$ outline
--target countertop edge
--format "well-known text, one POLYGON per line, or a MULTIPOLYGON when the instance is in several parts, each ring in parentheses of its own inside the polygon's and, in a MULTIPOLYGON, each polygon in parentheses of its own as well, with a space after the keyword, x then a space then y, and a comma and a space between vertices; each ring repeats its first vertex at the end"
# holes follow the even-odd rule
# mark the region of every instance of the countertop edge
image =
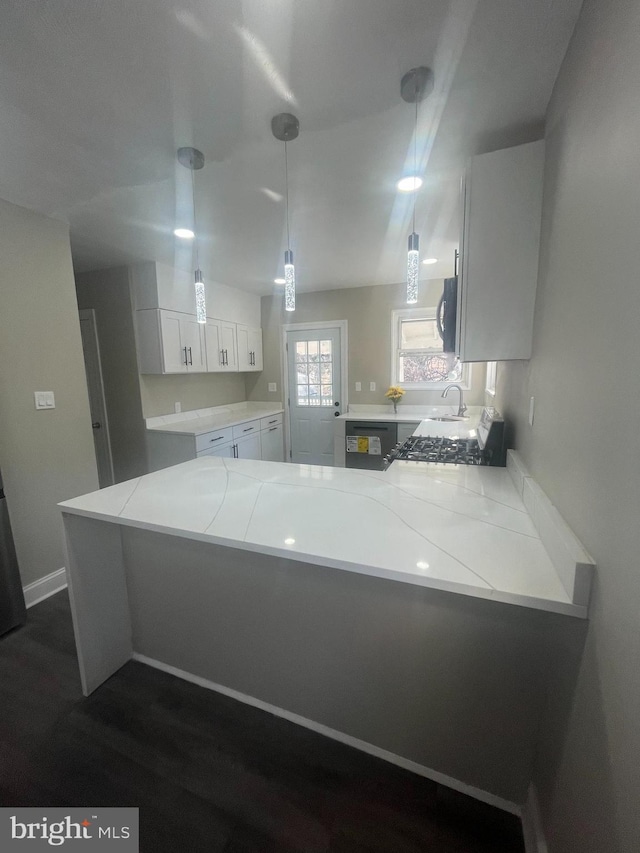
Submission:
POLYGON ((583 619, 588 619, 588 607, 552 599, 545 599, 484 587, 478 587, 446 580, 412 575, 402 572, 345 561, 341 561, 319 555, 294 552, 269 546, 216 536, 196 531, 191 531, 113 515, 69 506, 64 501, 58 504, 63 516, 68 514, 100 521, 201 542, 244 550, 275 557, 378 578, 465 596, 583 619))

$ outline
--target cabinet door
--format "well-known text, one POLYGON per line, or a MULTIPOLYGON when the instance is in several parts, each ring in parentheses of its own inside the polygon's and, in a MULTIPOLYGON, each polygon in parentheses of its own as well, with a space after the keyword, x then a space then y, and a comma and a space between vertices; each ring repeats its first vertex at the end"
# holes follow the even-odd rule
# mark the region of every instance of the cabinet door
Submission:
POLYGON ((459 337, 457 347, 461 361, 525 360, 530 359, 537 283, 544 161, 544 142, 540 141, 474 157, 467 172, 464 194, 464 222, 458 304, 459 337))
POLYGON ((261 446, 260 433, 258 432, 243 438, 235 440, 236 454, 236 458, 247 459, 261 459, 261 446))
POLYGON ((252 329, 249 334, 250 354, 250 368, 255 371, 261 371, 263 367, 262 336, 262 329, 252 329))
POLYGON ((204 342, 204 324, 200 324, 194 319, 189 319, 180 320, 180 334, 182 347, 186 348, 187 356, 187 368, 188 372, 207 372, 205 345, 204 342))
POLYGON ((223 344, 221 340, 220 322, 212 320, 207 320, 205 327, 205 345, 207 368, 207 372, 220 372, 226 369, 223 356, 223 344))
POLYGON ((262 459, 269 461, 284 462, 283 429, 282 424, 263 430, 260 435, 261 439, 262 459))
POLYGON ((238 371, 237 345, 236 336, 236 324, 233 323, 221 322, 220 327, 221 345, 225 352, 226 370, 231 371, 238 371))
POLYGON ((237 348, 238 370, 242 372, 249 371, 251 368, 249 354, 250 349, 249 334, 250 331, 248 327, 241 325, 237 325, 237 348))
POLYGON ((188 356, 185 350, 181 334, 181 320, 180 315, 170 312, 160 311, 161 342, 163 361, 163 373, 182 373, 187 372, 187 366, 188 356))

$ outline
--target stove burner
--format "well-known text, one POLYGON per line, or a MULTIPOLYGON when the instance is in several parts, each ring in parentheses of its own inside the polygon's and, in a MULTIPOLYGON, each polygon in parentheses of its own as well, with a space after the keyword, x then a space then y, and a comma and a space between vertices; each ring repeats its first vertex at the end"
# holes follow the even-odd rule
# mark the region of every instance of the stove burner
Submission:
POLYGON ((402 446, 393 451, 390 457, 390 461, 394 460, 473 465, 486 465, 487 461, 483 455, 477 439, 457 439, 438 437, 410 436, 402 446))

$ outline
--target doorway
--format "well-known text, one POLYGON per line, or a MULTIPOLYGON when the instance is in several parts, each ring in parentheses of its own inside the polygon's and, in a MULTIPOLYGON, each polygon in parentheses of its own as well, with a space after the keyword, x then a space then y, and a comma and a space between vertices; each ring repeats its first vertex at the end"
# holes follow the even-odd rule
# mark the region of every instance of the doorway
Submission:
POLYGON ((113 485, 115 481, 109 433, 99 348, 94 309, 79 309, 81 334, 94 443, 99 483, 100 488, 113 485))
POLYGON ((332 321, 322 323, 291 324, 283 327, 285 363, 284 368, 284 384, 287 403, 287 447, 289 460, 296 463, 334 466, 334 444, 335 418, 347 410, 345 394, 347 386, 346 371, 347 357, 346 353, 347 321, 332 321))

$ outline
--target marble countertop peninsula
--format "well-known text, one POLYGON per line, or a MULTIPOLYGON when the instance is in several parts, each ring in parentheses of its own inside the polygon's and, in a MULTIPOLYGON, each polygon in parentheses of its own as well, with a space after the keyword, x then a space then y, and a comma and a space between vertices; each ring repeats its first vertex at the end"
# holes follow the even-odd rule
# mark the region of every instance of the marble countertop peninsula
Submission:
POLYGON ((490 600, 586 618, 587 608, 573 604, 506 468, 396 462, 385 472, 211 457, 202 457, 59 504, 63 512, 344 570, 490 600))

